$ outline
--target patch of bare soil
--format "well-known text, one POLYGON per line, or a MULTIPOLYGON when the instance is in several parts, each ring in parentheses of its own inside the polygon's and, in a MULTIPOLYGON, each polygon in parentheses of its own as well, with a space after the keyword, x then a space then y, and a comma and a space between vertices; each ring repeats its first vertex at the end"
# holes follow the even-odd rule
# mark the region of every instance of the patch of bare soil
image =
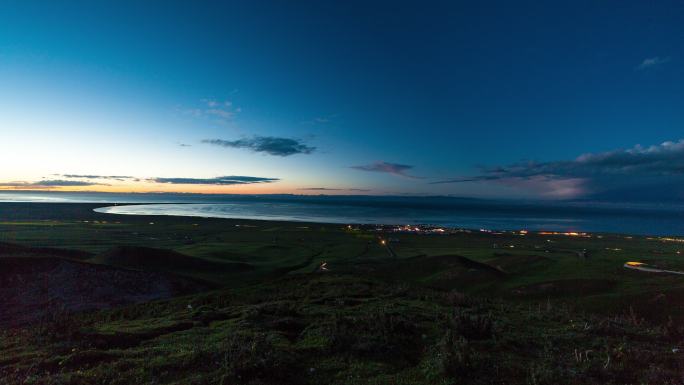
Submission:
POLYGON ((78 312, 110 308, 133 303, 139 303, 187 294, 208 289, 206 285, 191 280, 160 273, 130 270, 74 261, 53 257, 0 257, 0 327, 16 327, 28 323, 37 321, 51 312, 78 312))

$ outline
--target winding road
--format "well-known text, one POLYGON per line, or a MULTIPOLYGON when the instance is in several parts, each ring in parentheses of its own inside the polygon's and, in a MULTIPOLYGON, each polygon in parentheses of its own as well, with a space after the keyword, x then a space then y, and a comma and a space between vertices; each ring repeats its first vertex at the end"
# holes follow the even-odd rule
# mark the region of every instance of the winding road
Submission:
POLYGON ((623 266, 628 269, 654 273, 667 273, 671 274, 684 275, 684 272, 681 271, 665 270, 654 267, 639 263, 631 262, 626 262, 623 266))

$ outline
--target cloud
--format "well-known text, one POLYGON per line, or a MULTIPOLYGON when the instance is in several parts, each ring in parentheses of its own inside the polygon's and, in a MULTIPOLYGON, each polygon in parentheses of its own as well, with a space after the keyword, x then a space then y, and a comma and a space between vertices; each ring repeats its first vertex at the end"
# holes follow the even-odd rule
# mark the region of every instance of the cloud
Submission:
POLYGON ((31 189, 38 188, 71 187, 105 185, 107 184, 83 181, 64 180, 52 179, 54 180, 44 180, 32 182, 19 181, 0 183, 0 187, 10 187, 19 189, 22 188, 27 188, 31 189))
POLYGON ((213 108, 209 109, 203 111, 209 115, 214 115, 227 120, 232 118, 235 114, 235 112, 231 110, 227 110, 218 108, 213 108))
POLYGON ((122 181, 130 179, 134 179, 134 177, 130 176, 106 175, 81 174, 54 174, 69 179, 100 179, 115 180, 122 181))
POLYGON ((34 183, 35 185, 46 186, 58 187, 79 186, 85 186, 104 185, 99 183, 83 181, 67 180, 42 180, 34 183))
POLYGON ((201 107, 182 110, 183 113, 198 118, 213 118, 218 120, 219 122, 226 123, 234 118, 234 117, 243 110, 239 107, 235 107, 231 101, 222 101, 211 99, 201 99, 202 106, 201 107))
POLYGON ((473 176, 456 178, 432 182, 434 184, 476 182, 494 182, 529 190, 543 196, 568 198, 601 193, 613 189, 616 194, 627 189, 633 189, 647 181, 651 186, 674 180, 681 179, 684 188, 684 139, 675 142, 669 141, 647 147, 637 145, 631 148, 604 152, 583 154, 572 160, 545 162, 525 162, 502 167, 483 168, 481 174, 473 176))
POLYGON ((330 115, 313 117, 312 119, 306 120, 301 122, 302 124, 313 125, 322 125, 330 123, 339 115, 335 114, 332 114, 330 115))
POLYGON ((518 190, 526 191, 543 198, 562 199, 570 199, 585 195, 588 191, 587 180, 580 178, 570 178, 560 177, 553 175, 535 175, 526 177, 511 177, 496 179, 495 181, 500 184, 518 190))
POLYGON ((381 161, 366 165, 355 166, 351 166, 352 169, 371 172, 375 172, 388 173, 394 175, 412 178, 419 178, 405 173, 409 170, 413 168, 413 166, 386 162, 381 161))
POLYGON ((279 178, 269 178, 246 176, 221 176, 223 177, 209 178, 165 178, 161 177, 148 179, 149 182, 164 184, 181 184, 204 185, 242 185, 247 184, 270 183, 279 181, 279 178))
POLYGON ((178 143, 177 145, 180 147, 192 147, 192 145, 184 143, 178 143))
POLYGON ((473 182, 478 183, 495 183, 519 190, 525 191, 537 196, 545 198, 557 198, 566 199, 578 197, 587 194, 586 184, 586 180, 582 178, 574 178, 551 174, 529 175, 520 176, 505 171, 499 172, 488 170, 483 170, 485 173, 492 172, 496 175, 479 175, 470 177, 456 178, 431 182, 429 184, 453 184, 473 182))
POLYGON ((663 58, 659 57, 653 57, 651 58, 647 58, 642 61, 636 68, 638 70, 643 70, 652 69, 660 66, 670 61, 670 58, 668 57, 663 58))
MULTIPOLYGON (((166 178, 162 177, 154 178, 142 179, 125 176, 107 176, 83 174, 64 174, 63 178, 102 179, 110 179, 123 180, 119 178, 124 178, 137 182, 143 182, 165 184, 207 185, 240 185, 278 182, 280 178, 270 178, 247 176, 225 176, 213 178, 166 178)), ((0 182, 0 188, 25 189, 50 189, 60 187, 106 186, 110 184, 96 182, 91 180, 51 179, 46 179, 34 182, 24 181, 0 182)))
POLYGON ((366 192, 373 191, 369 189, 347 188, 337 188, 315 187, 310 187, 308 188, 300 188, 297 190, 308 191, 339 191, 360 192, 366 192))
POLYGON ((265 136, 254 136, 254 137, 235 140, 210 139, 206 139, 201 142, 203 143, 230 148, 240 148, 249 149, 255 152, 265 153, 276 156, 288 156, 298 154, 309 154, 315 151, 316 148, 305 144, 301 141, 296 139, 265 136))

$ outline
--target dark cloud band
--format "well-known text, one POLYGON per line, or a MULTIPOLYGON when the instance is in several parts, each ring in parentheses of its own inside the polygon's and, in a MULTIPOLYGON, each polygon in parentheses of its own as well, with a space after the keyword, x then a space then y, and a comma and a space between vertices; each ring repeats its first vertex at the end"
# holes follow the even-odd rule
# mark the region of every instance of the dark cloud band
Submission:
POLYGON ((134 179, 134 177, 130 176, 106 175, 81 174, 59 174, 59 176, 69 179, 100 179, 117 180, 121 181, 129 179, 134 179))
POLYGON ((40 180, 42 181, 28 182, 22 181, 16 182, 0 183, 0 187, 29 188, 43 188, 66 187, 94 186, 99 185, 106 185, 106 184, 91 182, 84 181, 64 180, 40 180))
POLYGON ((180 184, 203 185, 242 185, 246 184, 269 183, 275 182, 281 180, 278 178, 269 178, 246 176, 222 176, 224 177, 208 178, 152 178, 147 180, 150 182, 164 184, 180 184))
POLYGON ((401 176, 412 178, 417 178, 417 177, 407 174, 407 171, 412 169, 414 166, 408 165, 400 164, 381 161, 366 165, 352 166, 350 167, 353 169, 370 172, 378 172, 391 174, 401 176))
POLYGON ((315 151, 316 148, 305 144, 301 141, 296 139, 275 137, 259 136, 234 140, 210 139, 206 139, 201 142, 204 143, 229 148, 236 148, 247 149, 258 152, 276 156, 289 156, 297 154, 309 154, 315 151))
POLYGON ((370 189, 348 188, 336 188, 316 187, 311 187, 307 188, 300 188, 297 190, 306 191, 339 191, 358 192, 367 192, 371 191, 370 189))

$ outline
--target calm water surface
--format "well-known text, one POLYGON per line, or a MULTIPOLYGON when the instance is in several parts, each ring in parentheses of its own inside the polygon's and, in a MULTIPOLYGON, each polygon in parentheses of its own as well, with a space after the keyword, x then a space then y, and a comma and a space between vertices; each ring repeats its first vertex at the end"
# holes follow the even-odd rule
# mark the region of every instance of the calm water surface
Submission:
POLYGON ((518 229, 561 231, 607 232, 652 235, 684 235, 684 205, 653 205, 613 204, 590 202, 524 202, 496 201, 443 197, 306 196, 280 195, 259 196, 245 195, 154 194, 72 193, 38 192, 0 192, 0 202, 30 202, 101 203, 106 206, 95 210, 104 213, 134 215, 165 215, 314 222, 329 223, 389 224, 429 224, 460 228, 513 230, 518 229))

